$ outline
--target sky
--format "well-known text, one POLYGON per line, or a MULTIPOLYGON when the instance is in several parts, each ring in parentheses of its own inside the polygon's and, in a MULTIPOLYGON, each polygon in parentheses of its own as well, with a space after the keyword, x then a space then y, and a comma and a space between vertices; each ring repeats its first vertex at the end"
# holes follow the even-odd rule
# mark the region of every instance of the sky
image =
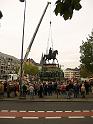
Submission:
MULTIPOLYGON (((65 21, 62 16, 57 16, 54 14, 55 2, 57 0, 50 0, 51 4, 48 8, 45 14, 34 41, 28 57, 28 58, 32 58, 39 64, 42 54, 46 54, 47 47, 51 47, 53 41, 53 48, 54 50, 58 50, 58 53, 57 58, 59 63, 63 69, 68 68, 74 68, 79 66, 80 64, 80 46, 82 45, 82 41, 86 41, 86 36, 87 38, 89 33, 90 35, 93 28, 93 0, 81 0, 82 9, 79 11, 74 11, 74 13, 72 19, 70 20, 65 21), (49 36, 50 28, 50 19, 52 23, 51 26, 51 32, 49 36), (52 41, 51 39, 52 36, 52 41)), ((14 56, 19 59, 21 58, 22 37, 23 22, 24 2, 23 3, 18 0, 0 0, 0 9, 3 13, 3 17, 0 21, 0 52, 10 55, 14 56)), ((28 46, 33 36, 35 30, 44 10, 46 5, 47 5, 48 0, 26 0, 27 6, 26 13, 25 30, 24 43, 24 47, 23 54, 25 55, 28 46)))

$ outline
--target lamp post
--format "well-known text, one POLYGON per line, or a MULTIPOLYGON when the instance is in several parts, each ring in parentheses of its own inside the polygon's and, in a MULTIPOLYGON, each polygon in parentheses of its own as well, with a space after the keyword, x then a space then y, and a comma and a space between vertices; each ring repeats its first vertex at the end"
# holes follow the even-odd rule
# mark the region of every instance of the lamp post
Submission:
POLYGON ((22 43, 21 56, 20 69, 20 95, 21 97, 23 93, 22 92, 22 82, 23 78, 22 80, 23 74, 23 52, 24 40, 24 36, 25 26, 25 22, 26 8, 26 0, 19 0, 20 2, 24 2, 25 3, 24 8, 24 15, 23 22, 23 26, 22 39, 22 43))

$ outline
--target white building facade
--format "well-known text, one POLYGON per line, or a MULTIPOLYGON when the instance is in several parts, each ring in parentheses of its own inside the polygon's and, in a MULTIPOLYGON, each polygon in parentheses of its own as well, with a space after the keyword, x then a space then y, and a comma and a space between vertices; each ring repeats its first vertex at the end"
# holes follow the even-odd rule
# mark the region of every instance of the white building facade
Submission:
POLYGON ((80 69, 76 68, 74 69, 68 68, 64 70, 64 78, 67 79, 80 79, 80 69))

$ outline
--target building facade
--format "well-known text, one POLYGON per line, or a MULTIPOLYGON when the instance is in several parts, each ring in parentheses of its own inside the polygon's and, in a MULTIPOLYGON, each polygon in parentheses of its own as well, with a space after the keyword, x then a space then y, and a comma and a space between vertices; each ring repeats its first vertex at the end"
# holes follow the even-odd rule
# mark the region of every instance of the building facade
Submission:
POLYGON ((16 71, 17 66, 19 66, 20 62, 17 58, 14 57, 0 52, 0 79, 5 79, 6 78, 8 74, 14 74, 16 71))
POLYGON ((74 69, 68 68, 64 70, 64 78, 67 79, 80 79, 80 69, 76 68, 74 69))

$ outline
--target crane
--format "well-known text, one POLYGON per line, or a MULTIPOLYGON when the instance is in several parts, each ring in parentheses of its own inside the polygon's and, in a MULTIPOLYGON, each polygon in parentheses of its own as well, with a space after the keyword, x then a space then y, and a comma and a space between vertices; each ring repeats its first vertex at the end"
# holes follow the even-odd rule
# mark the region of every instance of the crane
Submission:
MULTIPOLYGON (((22 63, 21 61, 21 68, 20 66, 18 74, 20 75, 20 79, 22 79, 22 75, 23 71, 22 70, 22 66, 24 62, 25 61, 26 61, 30 51, 35 38, 39 28, 44 16, 49 5, 50 3, 51 5, 51 2, 47 2, 47 4, 40 19, 38 24, 33 35, 29 45, 27 49, 24 57, 22 61, 21 59, 22 63)), ((21 82, 22 82, 22 81, 21 80, 21 82)))
POLYGON ((26 60, 28 56, 30 51, 35 38, 41 23, 43 18, 45 14, 49 4, 50 4, 52 3, 48 2, 41 17, 39 22, 34 33, 29 45, 27 49, 26 53, 24 57, 24 62, 26 60))

